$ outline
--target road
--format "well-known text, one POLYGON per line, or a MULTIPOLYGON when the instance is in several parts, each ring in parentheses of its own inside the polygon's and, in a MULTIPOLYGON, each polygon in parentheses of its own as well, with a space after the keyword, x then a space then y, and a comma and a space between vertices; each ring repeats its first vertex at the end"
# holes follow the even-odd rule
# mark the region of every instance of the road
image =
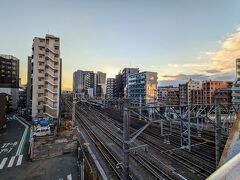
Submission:
POLYGON ((79 170, 77 164, 77 155, 74 153, 65 154, 65 155, 52 158, 35 161, 28 161, 27 158, 28 147, 29 137, 29 127, 17 118, 12 116, 8 118, 7 124, 7 128, 0 130, 0 179, 3 180, 10 180, 8 179, 21 180, 32 179, 36 180, 55 179, 59 180, 68 179, 78 179, 79 170))
POLYGON ((12 116, 8 117, 7 126, 7 128, 5 129, 0 130, 0 173, 8 170, 15 167, 20 166, 24 163, 26 155, 26 144, 28 140, 28 126, 12 116))
POLYGON ((58 156, 53 158, 35 161, 31 162, 27 161, 23 164, 17 168, 13 168, 8 170, 9 171, 1 172, 0 170, 0 179, 3 180, 7 180, 11 179, 18 180, 33 180, 31 179, 38 180, 55 180, 78 179, 78 172, 77 159, 77 155, 74 153, 69 153, 71 154, 66 154, 62 156, 58 156))

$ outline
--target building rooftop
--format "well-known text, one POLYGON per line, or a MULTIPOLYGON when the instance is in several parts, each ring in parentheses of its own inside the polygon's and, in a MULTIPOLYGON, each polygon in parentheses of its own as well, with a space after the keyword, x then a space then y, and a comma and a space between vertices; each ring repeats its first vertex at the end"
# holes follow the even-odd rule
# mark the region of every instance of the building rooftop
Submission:
POLYGON ((0 54, 0 57, 5 58, 3 59, 14 60, 19 61, 19 59, 11 55, 0 54))

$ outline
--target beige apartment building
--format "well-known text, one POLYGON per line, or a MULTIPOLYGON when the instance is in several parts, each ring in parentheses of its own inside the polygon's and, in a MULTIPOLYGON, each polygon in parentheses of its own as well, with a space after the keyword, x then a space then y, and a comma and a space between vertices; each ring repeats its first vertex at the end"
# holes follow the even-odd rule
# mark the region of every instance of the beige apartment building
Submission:
POLYGON ((27 94, 29 100, 28 104, 31 104, 31 111, 32 117, 41 117, 48 118, 57 119, 59 115, 60 100, 61 86, 61 68, 60 47, 60 39, 61 38, 46 34, 45 38, 35 37, 33 41, 32 50, 32 56, 28 58, 28 96, 27 94))
POLYGON ((201 82, 192 80, 191 78, 188 82, 187 80, 186 87, 186 92, 187 104, 192 104, 192 90, 198 90, 202 89, 202 85, 201 82))

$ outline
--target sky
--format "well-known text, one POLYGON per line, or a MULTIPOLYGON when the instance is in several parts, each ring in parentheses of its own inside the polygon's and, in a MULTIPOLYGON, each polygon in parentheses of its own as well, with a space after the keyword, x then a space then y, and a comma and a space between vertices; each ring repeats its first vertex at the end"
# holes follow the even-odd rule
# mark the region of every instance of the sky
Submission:
POLYGON ((34 37, 44 37, 46 33, 60 37, 61 49, 61 56, 63 60, 63 89, 72 89, 72 73, 78 69, 85 70, 102 71, 107 73, 107 77, 114 77, 123 67, 138 67, 142 71, 151 71, 158 72, 159 85, 178 84, 192 78, 197 80, 210 79, 234 81, 235 77, 235 59, 240 57, 240 0, 180 0, 67 0, 1 0, 0 22, 0 54, 10 54, 20 59, 20 75, 22 79, 22 83, 26 83, 27 67, 27 56, 31 55, 32 41, 34 37))

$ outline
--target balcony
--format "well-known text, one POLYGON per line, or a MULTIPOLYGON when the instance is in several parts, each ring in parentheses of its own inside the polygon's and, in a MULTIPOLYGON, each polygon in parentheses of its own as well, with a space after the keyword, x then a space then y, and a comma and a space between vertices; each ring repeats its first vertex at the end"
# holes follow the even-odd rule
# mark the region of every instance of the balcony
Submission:
POLYGON ((232 101, 232 103, 240 103, 240 99, 237 99, 233 98, 232 101))
POLYGON ((232 93, 232 96, 236 97, 240 97, 240 93, 232 93))
POLYGON ((58 92, 57 93, 58 89, 59 88, 55 88, 52 86, 48 85, 47 84, 45 88, 49 91, 54 94, 57 94, 58 92))
POLYGON ((58 70, 58 65, 56 65, 52 62, 48 60, 46 62, 46 66, 48 66, 52 69, 58 70))
POLYGON ((47 49, 54 53, 57 53, 57 49, 56 51, 53 47, 48 44, 46 44, 46 49, 47 49))
POLYGON ((240 87, 236 86, 234 86, 230 89, 233 91, 237 91, 236 90, 240 91, 240 87))
POLYGON ((55 62, 59 61, 57 60, 59 59, 55 57, 55 55, 48 52, 47 51, 46 55, 49 59, 55 62))
POLYGON ((57 118, 57 112, 58 112, 57 108, 53 108, 49 106, 46 104, 45 106, 45 110, 44 114, 49 117, 53 118, 57 118))
POLYGON ((49 107, 51 109, 57 109, 57 104, 55 103, 49 102, 45 102, 44 106, 49 107))
POLYGON ((52 85, 58 85, 58 81, 55 81, 51 78, 47 78, 44 80, 52 85))
MULTIPOLYGON (((48 93, 48 94, 44 96, 46 101, 46 102, 50 103, 53 102, 57 102, 57 100, 58 100, 56 95, 50 95, 50 93, 48 93)), ((52 106, 53 108, 53 105, 52 106)))
POLYGON ((54 73, 52 70, 46 69, 45 73, 46 73, 51 76, 53 77, 57 77, 58 79, 58 73, 54 73))

